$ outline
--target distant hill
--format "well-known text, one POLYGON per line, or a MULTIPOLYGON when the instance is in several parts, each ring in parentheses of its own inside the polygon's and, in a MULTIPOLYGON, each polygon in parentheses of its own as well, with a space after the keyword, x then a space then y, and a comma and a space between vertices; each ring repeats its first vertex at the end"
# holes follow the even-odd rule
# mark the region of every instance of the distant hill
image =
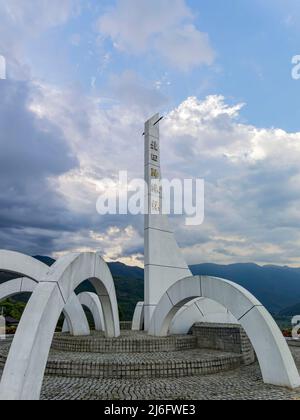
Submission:
POLYGON ((300 315, 300 303, 297 304, 289 307, 288 307, 278 313, 278 317, 293 317, 297 315, 300 315))
POLYGON ((226 265, 202 264, 190 267, 194 275, 209 275, 224 278, 235 282, 250 291, 273 314, 277 314, 286 308, 300 303, 300 269, 287 267, 273 266, 259 266, 255 264, 240 264, 226 265))
MULTIPOLYGON (((131 320, 137 302, 143 300, 144 292, 144 270, 138 267, 130 267, 118 262, 108 264, 115 282, 121 320, 131 320)), ((78 293, 85 291, 94 291, 93 287, 89 282, 85 282, 75 291, 78 293)), ((16 278, 16 275, 0 272, 0 284, 7 281, 16 278)), ((50 266, 54 264, 55 260, 49 257, 43 256, 35 256, 36 259, 50 266)), ((23 294, 15 297, 14 300, 25 302, 29 299, 29 294, 23 294)))
POLYGON ((34 256, 34 258, 40 261, 49 266, 51 266, 55 263, 55 259, 45 256, 34 256))
POLYGON ((138 267, 133 267, 125 265, 121 263, 115 262, 117 263, 110 263, 108 264, 112 273, 113 277, 134 278, 142 280, 144 279, 144 270, 138 267))
MULTIPOLYGON (((294 268, 275 266, 259 266, 255 264, 235 264, 229 265, 199 264, 190 267, 194 275, 206 275, 224 278, 235 282, 244 287, 257 297, 273 315, 284 317, 300 314, 300 268, 294 268)), ((138 267, 131 267, 117 262, 108 264, 115 282, 121 318, 123 320, 131 320, 135 306, 138 301, 143 300, 144 290, 144 270, 138 267)), ((50 266, 56 261, 51 258, 42 256, 36 256, 34 257, 50 266)), ((89 283, 85 282, 78 288, 78 292, 85 291, 93 291, 92 287, 89 283)), ((13 278, 12 274, 0 273, 0 283, 13 278)))

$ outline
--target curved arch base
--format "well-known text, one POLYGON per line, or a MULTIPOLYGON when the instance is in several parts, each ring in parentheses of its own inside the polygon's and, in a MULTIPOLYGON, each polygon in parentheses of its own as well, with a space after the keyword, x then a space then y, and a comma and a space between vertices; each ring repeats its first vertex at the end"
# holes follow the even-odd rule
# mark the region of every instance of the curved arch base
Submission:
MULTIPOLYGON (((70 330, 71 335, 76 336, 85 336, 90 335, 90 331, 88 323, 84 312, 74 292, 68 301, 65 306, 63 310, 65 317, 68 321, 68 325, 70 325, 70 330)), ((0 285, 0 301, 11 297, 19 294, 28 293, 33 293, 37 286, 38 282, 29 278, 25 277, 8 281, 0 285)))
POLYGON ((144 317, 145 309, 144 302, 138 302, 135 309, 133 317, 132 326, 132 331, 142 331, 144 326, 144 317))
MULTIPOLYGON (((20 293, 33 293, 39 281, 46 277, 50 269, 46 264, 32 257, 16 252, 4 250, 0 250, 0 267, 1 271, 13 273, 20 276, 20 278, 6 282, 0 285, 0 300, 6 299, 20 293)), ((70 300, 66 304, 63 311, 65 316, 69 321, 71 334, 75 336, 85 336, 90 334, 90 330, 83 310, 81 306, 74 296, 70 295, 70 300)))
POLYGON ((103 308, 105 329, 106 333, 109 337, 118 337, 120 333, 118 310, 114 283, 109 268, 102 258, 95 254, 89 253, 82 254, 71 254, 57 261, 39 283, 35 289, 26 307, 10 350, 0 386, 0 400, 38 400, 52 340, 59 317, 69 299, 74 295, 74 290, 84 281, 88 279, 92 282, 100 299, 103 308))
POLYGON ((254 348, 258 358, 263 377, 265 383, 280 386, 287 387, 292 389, 300 387, 300 378, 294 361, 287 344, 277 325, 271 316, 258 300, 245 289, 232 282, 222 279, 211 277, 203 277, 197 276, 187 278, 179 281, 175 284, 164 294, 157 307, 152 319, 149 331, 149 335, 160 336, 164 336, 168 335, 171 323, 174 317, 182 307, 192 300, 200 297, 214 300, 230 311, 242 326, 246 332, 254 348))
MULTIPOLYGON (((96 331, 104 331, 104 320, 102 307, 98 296, 94 293, 87 292, 83 292, 77 296, 78 302, 79 300, 80 305, 84 306, 88 308, 92 314, 94 320, 95 326, 96 331)), ((70 325, 68 320, 66 316, 63 326, 62 331, 64 333, 71 331, 70 325)))
POLYGON ((215 323, 236 325, 237 321, 230 312, 219 304, 211 300, 203 298, 198 298, 188 303, 181 309, 177 313, 171 323, 170 328, 170 334, 178 335, 179 334, 188 334, 195 323, 215 323))

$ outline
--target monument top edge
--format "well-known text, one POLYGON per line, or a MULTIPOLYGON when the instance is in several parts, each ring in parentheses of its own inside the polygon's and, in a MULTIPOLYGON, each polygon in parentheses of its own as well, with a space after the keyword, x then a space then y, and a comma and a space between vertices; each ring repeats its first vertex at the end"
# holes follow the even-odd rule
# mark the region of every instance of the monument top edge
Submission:
POLYGON ((157 114, 154 114, 151 118, 146 121, 146 124, 154 124, 161 118, 160 113, 155 113, 157 114))

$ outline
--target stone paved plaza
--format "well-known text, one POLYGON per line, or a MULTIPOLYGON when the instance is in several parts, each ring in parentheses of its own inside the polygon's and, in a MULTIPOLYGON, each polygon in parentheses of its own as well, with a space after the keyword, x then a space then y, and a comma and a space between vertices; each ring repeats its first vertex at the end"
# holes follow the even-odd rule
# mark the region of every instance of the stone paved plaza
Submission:
MULTIPOLYGON (((261 376, 259 368, 257 364, 251 366, 240 368, 231 372, 221 373, 214 375, 176 379, 136 380, 108 380, 78 379, 71 379, 55 377, 46 377, 43 384, 42 395, 42 400, 124 400, 188 400, 190 399, 201 400, 300 400, 300 390, 291 391, 287 389, 264 385, 261 376)), ((297 363, 298 368, 300 368, 300 348, 291 348, 297 363)))
MULTIPOLYGON (((300 400, 300 389, 292 391, 288 389, 265 385, 262 380, 259 367, 256 363, 251 365, 206 375, 189 374, 188 376, 180 377, 126 379, 112 378, 101 379, 97 378, 69 377, 58 375, 54 372, 50 375, 45 375, 41 396, 42 400, 153 400, 300 400)), ((52 360, 56 362, 69 360, 71 366, 76 364, 76 359, 81 362, 87 361, 94 363, 105 360, 110 364, 114 362, 118 365, 126 364, 138 361, 145 364, 157 360, 165 360, 167 364, 172 359, 174 364, 179 360, 189 362, 189 360, 211 360, 215 357, 222 358, 231 354, 218 351, 192 348, 188 350, 173 352, 161 352, 122 354, 112 354, 108 353, 96 354, 80 352, 75 353, 64 351, 51 350, 48 363, 52 360)), ((130 337, 139 340, 143 339, 143 334, 123 332, 121 337, 116 340, 120 343, 130 337)), ((292 353, 300 372, 300 347, 291 347, 292 353)), ((1 342, 0 351, 2 357, 7 354, 10 344, 1 342)), ((62 337, 72 343, 83 339, 71 337, 62 337)), ((172 347, 174 343, 170 337, 166 343, 172 347)), ((181 337, 172 338, 176 342, 181 341, 181 337)), ((148 342, 156 343, 150 336, 148 342)), ((85 339, 96 339, 97 335, 85 339)), ((193 343, 190 339, 191 348, 193 343)))
MULTIPOLYGON (((207 375, 190 372, 187 376, 167 377, 124 379, 108 377, 102 378, 83 377, 84 371, 79 372, 79 376, 66 374, 60 375, 55 371, 45 376, 41 396, 41 400, 181 400, 300 400, 300 389, 292 391, 288 389, 265 385, 263 382, 258 364, 249 365, 236 368, 231 366, 229 370, 223 367, 224 371, 218 371, 218 364, 215 373, 207 375)), ((94 368, 97 369, 97 363, 107 362, 108 366, 114 362, 121 371, 122 363, 126 365, 138 362, 139 366, 154 363, 158 360, 168 363, 172 362, 176 367, 176 362, 185 363, 198 360, 204 362, 218 358, 239 356, 225 352, 193 348, 194 341, 190 338, 190 349, 173 352, 161 351, 149 353, 133 353, 129 354, 117 353, 94 353, 59 351, 51 349, 48 364, 52 361, 66 363, 77 371, 76 362, 94 364, 94 368)), ((139 333, 123 332, 121 337, 116 339, 120 346, 124 347, 124 340, 144 340, 145 336, 139 333)), ((172 349, 175 343, 181 345, 182 337, 178 336, 162 340, 161 346, 170 345, 172 349)), ((73 345, 78 341, 97 340, 98 334, 83 339, 65 336, 61 337, 73 345)), ((292 353, 300 372, 300 347, 291 347, 292 353)), ((5 357, 11 344, 2 342, 0 346, 0 357, 5 357)), ((155 339, 148 337, 149 342, 155 343, 155 339)))

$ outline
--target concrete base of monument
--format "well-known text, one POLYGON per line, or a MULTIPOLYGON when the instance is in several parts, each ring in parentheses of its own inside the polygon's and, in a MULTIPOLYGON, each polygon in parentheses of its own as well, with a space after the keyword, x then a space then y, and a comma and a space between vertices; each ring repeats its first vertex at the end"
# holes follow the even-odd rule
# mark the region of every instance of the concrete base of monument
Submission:
MULTIPOLYGON (((67 334, 55 334, 45 374, 49 376, 72 378, 117 379, 181 378, 219 373, 237 369, 244 365, 252 364, 255 360, 253 349, 246 339, 240 326, 218 325, 214 327, 200 324, 193 327, 190 335, 184 336, 174 336, 163 338, 151 337, 142 332, 123 331, 119 338, 109 339, 99 332, 94 332, 90 337, 72 337, 67 334)), ((0 346, 0 368, 4 366, 10 345, 10 343, 0 346)))

